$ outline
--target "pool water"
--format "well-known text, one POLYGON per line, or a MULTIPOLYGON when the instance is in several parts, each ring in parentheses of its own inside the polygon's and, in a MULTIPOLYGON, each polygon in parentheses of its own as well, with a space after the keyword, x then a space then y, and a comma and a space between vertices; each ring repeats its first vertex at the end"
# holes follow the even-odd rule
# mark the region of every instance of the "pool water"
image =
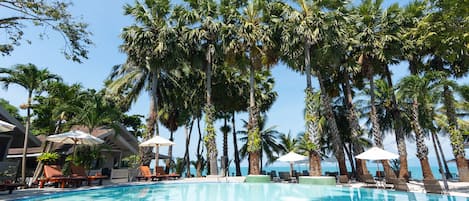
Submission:
POLYGON ((34 201, 44 200, 51 201, 87 201, 91 200, 96 201, 118 201, 129 200, 134 201, 138 200, 147 201, 249 201, 304 201, 327 200, 334 201, 351 200, 355 201, 382 200, 386 201, 425 200, 435 200, 454 201, 465 200, 467 198, 442 195, 400 192, 375 189, 354 188, 293 184, 257 184, 235 183, 180 183, 178 184, 157 184, 126 186, 68 192, 51 195, 22 199, 34 201))

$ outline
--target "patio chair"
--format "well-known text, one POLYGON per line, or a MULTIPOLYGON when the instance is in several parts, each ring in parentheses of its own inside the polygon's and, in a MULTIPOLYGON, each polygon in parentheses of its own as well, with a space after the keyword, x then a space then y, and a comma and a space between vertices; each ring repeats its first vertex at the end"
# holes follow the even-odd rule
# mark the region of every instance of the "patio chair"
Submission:
POLYGON ((45 165, 44 166, 44 170, 43 172, 45 177, 40 179, 39 180, 39 188, 43 188, 45 183, 52 182, 50 183, 55 183, 61 185, 58 187, 63 188, 68 184, 72 184, 77 187, 81 185, 82 181, 85 181, 86 179, 85 177, 74 175, 76 176, 64 176, 58 167, 59 166, 45 165))
POLYGON ((151 179, 151 181, 157 181, 158 179, 158 177, 157 176, 152 174, 150 170, 149 166, 141 166, 139 167, 140 173, 140 175, 136 176, 138 182, 139 181, 143 179, 146 181, 148 181, 148 179, 151 179))
POLYGON ((423 180, 425 191, 428 193, 442 194, 444 193, 442 188, 439 182, 440 181, 438 181, 434 179, 425 179, 423 180))
POLYGON ((19 186, 23 186, 20 184, 16 183, 16 176, 18 169, 18 162, 0 162, 0 191, 2 191, 7 190, 9 194, 12 194, 13 190, 17 189, 19 186))
POLYGON ((155 167, 155 175, 160 178, 165 179, 176 179, 180 178, 180 175, 175 173, 172 173, 168 174, 165 172, 163 167, 159 166, 155 167))
POLYGON ((291 182, 291 177, 289 172, 279 172, 279 175, 280 181, 285 182, 291 182))
POLYGON ((77 166, 72 164, 71 167, 72 176, 73 175, 79 176, 87 179, 87 185, 90 186, 91 186, 92 182, 97 180, 98 181, 98 185, 102 185, 102 180, 108 178, 107 176, 99 175, 88 176, 88 175, 86 172, 85 168, 81 166, 77 166))
POLYGON ((279 178, 276 171, 274 170, 273 169, 270 173, 270 177, 271 181, 273 181, 278 182, 279 180, 279 178))

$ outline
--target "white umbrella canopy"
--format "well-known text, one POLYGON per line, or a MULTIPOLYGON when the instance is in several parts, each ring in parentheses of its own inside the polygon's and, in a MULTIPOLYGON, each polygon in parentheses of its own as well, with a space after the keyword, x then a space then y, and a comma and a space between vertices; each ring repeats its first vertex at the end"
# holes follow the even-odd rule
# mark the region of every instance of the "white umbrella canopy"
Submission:
POLYGON ((372 148, 356 156, 355 157, 355 158, 367 160, 388 160, 395 159, 399 158, 399 155, 389 152, 377 147, 372 147, 372 148))
MULTIPOLYGON (((395 159, 399 158, 399 155, 389 152, 377 147, 372 147, 372 148, 354 157, 356 158, 366 160, 373 160, 377 161, 382 160, 388 160, 395 159)), ((377 164, 378 172, 380 172, 378 162, 377 164)))
POLYGON ((14 130, 15 126, 15 125, 9 123, 4 121, 0 120, 0 132, 8 132, 14 130))
POLYGON ((83 132, 84 131, 75 130, 77 131, 71 131, 64 133, 49 136, 45 139, 48 141, 59 143, 68 144, 77 144, 94 145, 101 144, 105 142, 101 139, 91 135, 91 134, 83 132))
POLYGON ((95 145, 104 143, 104 141, 103 140, 83 131, 75 130, 76 131, 71 131, 64 133, 49 136, 45 139, 48 141, 59 143, 68 144, 74 144, 73 154, 73 158, 75 158, 76 154, 76 145, 78 144, 91 145, 95 145))
POLYGON ((294 152, 289 152, 289 153, 278 158, 277 160, 285 162, 293 162, 307 160, 308 158, 307 156, 301 155, 294 152))
POLYGON ((292 151, 293 152, 289 152, 289 153, 278 158, 277 160, 285 162, 289 162, 290 164, 290 176, 293 176, 293 164, 294 162, 303 161, 308 159, 308 157, 303 155, 298 154, 292 151))
POLYGON ((140 147, 156 147, 155 156, 155 166, 158 166, 159 158, 159 152, 158 147, 161 146, 170 146, 175 145, 175 143, 167 139, 160 136, 154 136, 154 137, 150 139, 139 144, 140 147))
POLYGON ((158 136, 156 136, 152 138, 139 144, 139 146, 144 147, 164 146, 176 145, 175 144, 175 143, 165 138, 158 136))

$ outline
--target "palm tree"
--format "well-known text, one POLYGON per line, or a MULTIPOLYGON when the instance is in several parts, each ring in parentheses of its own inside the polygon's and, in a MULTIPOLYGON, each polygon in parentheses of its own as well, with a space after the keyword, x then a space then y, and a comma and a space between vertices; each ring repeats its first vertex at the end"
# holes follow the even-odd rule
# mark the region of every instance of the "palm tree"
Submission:
MULTIPOLYGON (((262 160, 265 154, 267 158, 266 165, 272 164, 278 158, 274 154, 282 150, 281 145, 277 141, 280 135, 280 134, 276 129, 275 131, 276 126, 273 126, 266 128, 267 117, 265 115, 261 118, 259 118, 259 125, 261 138, 260 145, 260 171, 262 171, 262 160)), ((248 151, 249 147, 248 142, 249 144, 249 131, 247 130, 237 131, 238 134, 244 136, 239 139, 243 142, 246 142, 240 149, 241 158, 245 158, 247 156, 251 157, 248 151)), ((249 126, 249 123, 243 120, 245 129, 249 126)), ((254 174, 251 171, 250 174, 254 174)))
POLYGON ((398 85, 399 89, 398 93, 403 102, 410 104, 411 125, 415 134, 417 149, 417 158, 419 158, 421 165, 424 179, 434 179, 429 163, 428 158, 428 148, 424 141, 424 134, 423 129, 421 125, 420 113, 419 112, 420 107, 420 103, 425 103, 426 96, 430 93, 425 89, 431 89, 431 80, 426 77, 420 77, 416 75, 411 75, 402 79, 398 85))
MULTIPOLYGON (((305 116, 306 126, 306 135, 313 144, 310 162, 310 168, 315 170, 319 169, 319 175, 320 173, 320 164, 313 162, 320 160, 319 147, 319 136, 316 130, 317 125, 313 117, 314 115, 312 99, 313 93, 311 78, 311 67, 310 56, 311 46, 317 44, 319 40, 322 40, 322 28, 320 27, 323 21, 323 14, 320 10, 321 3, 315 1, 297 0, 296 2, 302 10, 296 10, 284 9, 288 16, 289 15, 286 27, 283 32, 283 43, 282 50, 290 67, 295 68, 301 67, 301 72, 304 67, 304 72, 306 76, 305 102, 306 108, 305 116), (301 49, 303 49, 304 65, 297 63, 301 59, 295 58, 297 55, 301 55, 301 49), (295 45, 295 49, 291 47, 295 45)), ((311 174, 317 171, 310 171, 311 174)))
MULTIPOLYGON (((392 62, 390 55, 393 55, 395 44, 398 39, 395 23, 392 18, 399 10, 398 4, 393 4, 385 11, 381 8, 383 0, 364 0, 359 6, 355 8, 355 11, 358 16, 357 31, 357 39, 359 43, 356 53, 358 56, 358 61, 362 68, 362 72, 368 76, 369 86, 371 110, 369 115, 372 123, 372 133, 375 145, 376 147, 384 148, 382 143, 383 137, 378 119, 376 105, 375 84, 374 77, 377 72, 381 72, 388 64, 392 62)), ((391 169, 389 163, 383 160, 383 164, 386 174, 393 177, 394 173, 391 169)), ((401 157, 404 161, 406 158, 406 152, 402 151, 405 146, 399 145, 398 146, 401 157)), ((398 143, 405 143, 403 140, 398 140, 398 143)), ((397 136, 401 139, 402 136, 397 136)), ((399 129, 399 135, 401 134, 399 129)))
MULTIPOLYGON (((189 4, 190 10, 188 11, 178 7, 179 18, 185 21, 186 27, 195 27, 186 29, 183 36, 190 46, 198 52, 197 54, 204 55, 205 73, 206 104, 204 108, 206 132, 204 139, 207 149, 209 157, 210 170, 209 174, 214 175, 218 175, 218 167, 217 160, 218 154, 216 144, 216 134, 214 126, 215 115, 216 111, 213 105, 212 96, 212 71, 217 58, 215 54, 220 52, 216 50, 219 43, 220 31, 222 24, 219 20, 219 5, 216 1, 210 0, 185 0, 189 4)), ((189 57, 193 57, 193 55, 188 55, 189 57)))
POLYGON ((255 77, 256 71, 268 66, 275 64, 277 57, 273 52, 274 46, 272 39, 272 31, 269 27, 263 20, 265 10, 266 6, 264 1, 257 0, 253 0, 248 2, 247 6, 243 8, 241 13, 236 14, 236 21, 235 26, 230 27, 231 31, 234 32, 233 38, 226 42, 227 54, 230 57, 228 62, 240 67, 249 67, 249 81, 250 85, 249 96, 249 115, 248 128, 247 151, 249 154, 249 160, 250 174, 256 175, 261 173, 259 168, 261 151, 261 134, 259 128, 259 108, 256 104, 255 91, 255 77))
POLYGON ((0 77, 0 82, 2 82, 5 89, 8 89, 9 84, 16 84, 21 86, 27 90, 28 94, 28 98, 26 104, 21 105, 22 109, 26 109, 27 111, 24 141, 22 161, 22 176, 21 180, 23 184, 25 184, 26 178, 26 156, 28 145, 28 137, 30 132, 31 118, 31 111, 33 100, 35 94, 33 93, 39 94, 41 91, 43 86, 47 81, 52 80, 60 81, 61 79, 59 76, 51 73, 46 69, 40 70, 35 65, 31 64, 20 64, 15 66, 11 69, 7 68, 0 68, 0 74, 4 74, 4 76, 0 77))
MULTIPOLYGON (((122 65, 115 66, 112 71, 109 77, 110 83, 108 87, 111 93, 125 94, 131 103, 136 101, 143 90, 148 90, 150 97, 150 106, 149 117, 147 123, 147 135, 145 135, 145 140, 155 135, 159 135, 158 120, 158 95, 157 91, 158 85, 158 80, 162 73, 162 69, 168 69, 175 66, 178 66, 177 55, 182 53, 178 39, 176 30, 170 24, 169 16, 171 9, 170 4, 168 0, 150 0, 143 3, 136 1, 134 6, 127 4, 124 8, 125 14, 135 18, 136 24, 124 28, 121 36, 125 43, 119 48, 128 55, 127 61, 122 65)), ((142 163, 148 165, 151 159, 148 154, 143 154, 142 163)), ((145 152, 151 151, 148 148, 145 152)))

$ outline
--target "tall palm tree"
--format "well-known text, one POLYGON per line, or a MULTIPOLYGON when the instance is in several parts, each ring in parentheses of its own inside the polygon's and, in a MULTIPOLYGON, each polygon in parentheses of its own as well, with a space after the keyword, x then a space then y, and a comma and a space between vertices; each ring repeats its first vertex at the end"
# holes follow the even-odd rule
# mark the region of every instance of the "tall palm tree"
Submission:
POLYGON ((226 42, 227 53, 229 56, 229 62, 234 63, 238 66, 243 68, 248 66, 250 79, 249 112, 247 150, 249 154, 250 173, 255 175, 260 174, 259 163, 260 165, 261 137, 259 127, 259 108, 256 104, 255 95, 255 77, 256 71, 275 64, 277 58, 273 51, 272 31, 263 19, 265 12, 266 2, 258 0, 251 0, 236 16, 237 23, 230 29, 234 34, 233 38, 226 42))
POLYGON ((319 171, 310 171, 311 174, 315 172, 321 172, 319 167, 321 165, 313 161, 320 161, 319 147, 320 148, 316 122, 313 117, 314 115, 312 99, 313 93, 311 78, 311 65, 310 56, 311 46, 317 44, 322 38, 323 31, 322 33, 323 14, 320 10, 321 5, 319 1, 314 1, 298 0, 293 2, 298 4, 300 9, 298 10, 287 8, 285 10, 288 20, 286 24, 286 27, 283 32, 283 41, 282 52, 285 54, 286 60, 290 67, 303 69, 306 76, 305 102, 306 108, 305 116, 306 126, 306 135, 310 140, 313 145, 310 156, 314 158, 310 158, 310 168, 315 170, 319 169, 319 171), (304 64, 296 63, 300 61, 296 55, 301 55, 301 49, 303 49, 304 64), (291 47, 295 45, 295 49, 291 47))
POLYGON ((432 173, 428 159, 428 148, 424 141, 425 136, 424 135, 423 127, 421 125, 421 116, 419 110, 422 106, 420 106, 421 103, 425 103, 426 96, 428 96, 429 92, 424 90, 433 88, 430 85, 432 81, 427 77, 420 77, 416 75, 411 75, 402 79, 398 85, 399 89, 398 93, 403 102, 407 103, 412 106, 410 106, 411 125, 415 134, 417 149, 417 158, 419 158, 421 165, 424 179, 434 179, 433 173, 432 173))
MULTIPOLYGON (((376 147, 384 148, 382 143, 383 137, 378 119, 376 106, 375 83, 374 76, 378 73, 382 72, 383 68, 393 61, 392 60, 389 55, 392 55, 393 47, 398 40, 393 22, 389 19, 392 14, 399 11, 398 3, 391 5, 387 10, 383 11, 382 6, 382 0, 364 0, 355 10, 356 15, 361 16, 356 19, 360 22, 357 25, 357 40, 360 41, 355 53, 358 55, 358 61, 362 68, 362 72, 367 76, 369 82, 370 102, 371 109, 369 114, 372 124, 372 133, 375 145, 376 147)), ((387 175, 393 176, 394 172, 392 171, 388 162, 383 161, 384 168, 387 175)), ((406 159, 405 152, 400 152, 401 158, 406 159)), ((397 146, 401 150, 404 146, 397 146)), ((398 140, 399 144, 404 141, 398 140)))
MULTIPOLYGON (((210 169, 209 174, 214 175, 218 175, 218 166, 217 161, 218 153, 216 145, 216 134, 214 126, 215 116, 215 110, 212 99, 212 73, 214 65, 217 59, 215 54, 220 52, 216 50, 219 43, 220 32, 222 24, 219 20, 219 5, 216 1, 210 0, 185 0, 189 4, 190 10, 186 10, 179 8, 178 11, 180 13, 179 17, 187 24, 186 26, 195 28, 188 28, 183 34, 185 39, 200 55, 204 55, 205 82, 206 96, 206 103, 204 108, 206 132, 204 139, 207 149, 209 157, 210 169)), ((188 55, 189 57, 193 57, 193 55, 188 55)))
POLYGON ((34 64, 19 64, 10 69, 8 68, 0 68, 0 75, 3 74, 0 78, 0 82, 3 83, 4 88, 7 90, 10 84, 16 84, 22 87, 27 90, 28 98, 26 104, 22 104, 22 108, 27 110, 25 130, 23 151, 22 162, 22 175, 21 182, 25 185, 26 177, 26 156, 28 145, 28 137, 30 132, 31 118, 31 112, 33 100, 35 93, 38 94, 41 92, 43 86, 47 81, 52 80, 60 81, 61 79, 59 76, 51 73, 46 69, 39 70, 34 64))
MULTIPOLYGON (((162 74, 162 70, 178 66, 178 54, 182 53, 178 39, 176 30, 170 24, 169 16, 171 11, 170 0, 149 0, 144 2, 136 1, 134 5, 126 4, 124 8, 125 14, 133 17, 136 22, 135 24, 124 28, 121 36, 124 42, 120 47, 122 51, 128 55, 127 61, 122 65, 115 66, 112 71, 109 77, 110 83, 108 87, 112 93, 116 93, 125 94, 131 103, 135 102, 144 89, 148 91, 151 98, 149 116, 147 123, 147 135, 145 135, 145 140, 155 135, 159 135, 158 122, 158 95, 157 91, 159 78, 162 74)), ((141 159, 143 164, 149 164, 151 159, 146 153, 141 159)), ((149 152, 149 148, 144 152, 149 152)))

